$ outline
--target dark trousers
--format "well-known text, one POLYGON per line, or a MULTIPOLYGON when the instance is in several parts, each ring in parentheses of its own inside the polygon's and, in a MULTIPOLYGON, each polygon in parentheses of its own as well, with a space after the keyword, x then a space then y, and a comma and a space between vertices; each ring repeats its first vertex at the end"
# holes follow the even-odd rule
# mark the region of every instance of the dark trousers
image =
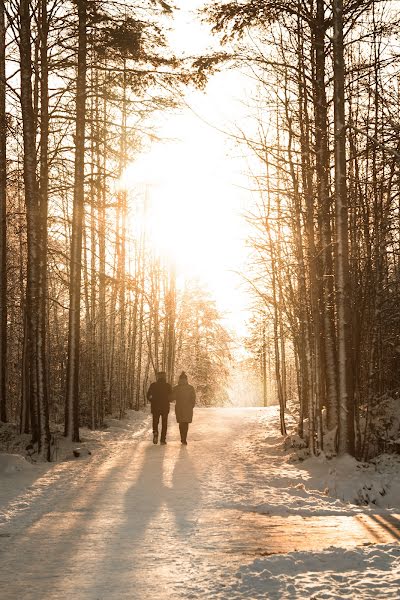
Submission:
POLYGON ((165 441, 166 439, 167 430, 168 418, 168 413, 161 413, 157 411, 158 412, 154 411, 156 412, 153 412, 153 433, 157 433, 158 435, 159 420, 161 415, 162 424, 161 429, 161 441, 165 441))
POLYGON ((182 442, 186 442, 187 440, 187 432, 188 434, 189 423, 179 423, 179 427, 181 439, 182 442))

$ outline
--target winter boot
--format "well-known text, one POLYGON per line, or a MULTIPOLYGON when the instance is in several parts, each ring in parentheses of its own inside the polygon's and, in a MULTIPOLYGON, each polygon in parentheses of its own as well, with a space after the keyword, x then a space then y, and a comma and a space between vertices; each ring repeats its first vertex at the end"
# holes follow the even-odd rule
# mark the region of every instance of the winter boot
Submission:
POLYGON ((158 432, 153 432, 153 444, 157 444, 158 442, 158 432))
POLYGON ((168 443, 164 440, 160 440, 160 444, 162 445, 166 445, 168 443))

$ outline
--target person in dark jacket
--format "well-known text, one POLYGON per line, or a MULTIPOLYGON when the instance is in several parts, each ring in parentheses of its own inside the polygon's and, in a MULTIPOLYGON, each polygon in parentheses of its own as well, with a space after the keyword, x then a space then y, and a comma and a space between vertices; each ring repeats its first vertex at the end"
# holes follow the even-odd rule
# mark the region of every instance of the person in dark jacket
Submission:
POLYGON ((182 445, 187 445, 187 437, 189 425, 192 421, 193 417, 193 409, 195 405, 196 395, 194 387, 188 383, 188 379, 186 373, 182 372, 178 381, 178 385, 173 388, 172 395, 172 400, 175 400, 175 412, 180 431, 181 441, 182 445))
POLYGON ((162 421, 160 444, 166 444, 166 438, 168 422, 168 416, 170 408, 171 395, 172 389, 170 384, 166 380, 166 372, 158 372, 156 376, 157 378, 156 382, 151 383, 147 393, 147 398, 151 404, 151 410, 153 417, 153 443, 158 444, 158 431, 160 416, 162 421))

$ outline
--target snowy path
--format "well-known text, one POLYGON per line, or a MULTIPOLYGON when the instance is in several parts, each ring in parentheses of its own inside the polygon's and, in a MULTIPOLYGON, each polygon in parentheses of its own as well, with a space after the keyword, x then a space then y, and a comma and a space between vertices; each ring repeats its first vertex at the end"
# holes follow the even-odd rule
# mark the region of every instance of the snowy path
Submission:
POLYGON ((400 577, 399 516, 392 511, 364 509, 343 503, 307 487, 307 473, 297 465, 288 463, 280 451, 275 409, 197 409, 187 448, 180 446, 175 418, 171 415, 167 447, 150 444, 149 426, 135 437, 114 442, 87 461, 67 462, 56 465, 4 508, 4 522, 0 529, 0 597, 4 600, 80 599, 87 600, 219 598, 229 600, 236 598, 400 598, 400 577), (371 542, 385 544, 355 548, 371 542))

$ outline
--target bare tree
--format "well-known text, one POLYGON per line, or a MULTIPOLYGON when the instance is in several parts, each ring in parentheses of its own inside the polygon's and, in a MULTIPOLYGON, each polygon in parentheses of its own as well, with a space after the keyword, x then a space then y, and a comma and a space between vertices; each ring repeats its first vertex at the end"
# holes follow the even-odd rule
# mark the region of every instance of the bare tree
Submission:
POLYGON ((6 41, 5 37, 6 33, 5 12, 4 2, 0 2, 0 7, 0 421, 5 422, 7 419, 7 341, 8 337, 7 326, 7 209, 6 205, 7 199, 6 189, 7 173, 6 134, 7 130, 6 113, 6 56, 5 51, 6 41))
POLYGON ((79 371, 80 349, 80 328, 82 245, 84 209, 84 184, 85 150, 86 98, 86 62, 87 40, 87 0, 77 0, 78 24, 77 80, 76 85, 76 111, 74 196, 73 215, 71 241, 70 294, 68 348, 68 355, 66 385, 66 407, 65 434, 75 441, 79 441, 79 371))
POLYGON ((335 203, 336 225, 335 229, 336 259, 336 298, 338 353, 338 394, 339 416, 339 438, 338 449, 340 453, 347 453, 354 454, 355 447, 354 430, 354 392, 352 380, 352 367, 350 312, 350 291, 348 223, 348 207, 346 169, 346 132, 345 109, 345 73, 343 27, 343 0, 333 0, 332 6, 333 16, 333 62, 334 84, 334 123, 335 133, 334 140, 335 162, 335 203))

